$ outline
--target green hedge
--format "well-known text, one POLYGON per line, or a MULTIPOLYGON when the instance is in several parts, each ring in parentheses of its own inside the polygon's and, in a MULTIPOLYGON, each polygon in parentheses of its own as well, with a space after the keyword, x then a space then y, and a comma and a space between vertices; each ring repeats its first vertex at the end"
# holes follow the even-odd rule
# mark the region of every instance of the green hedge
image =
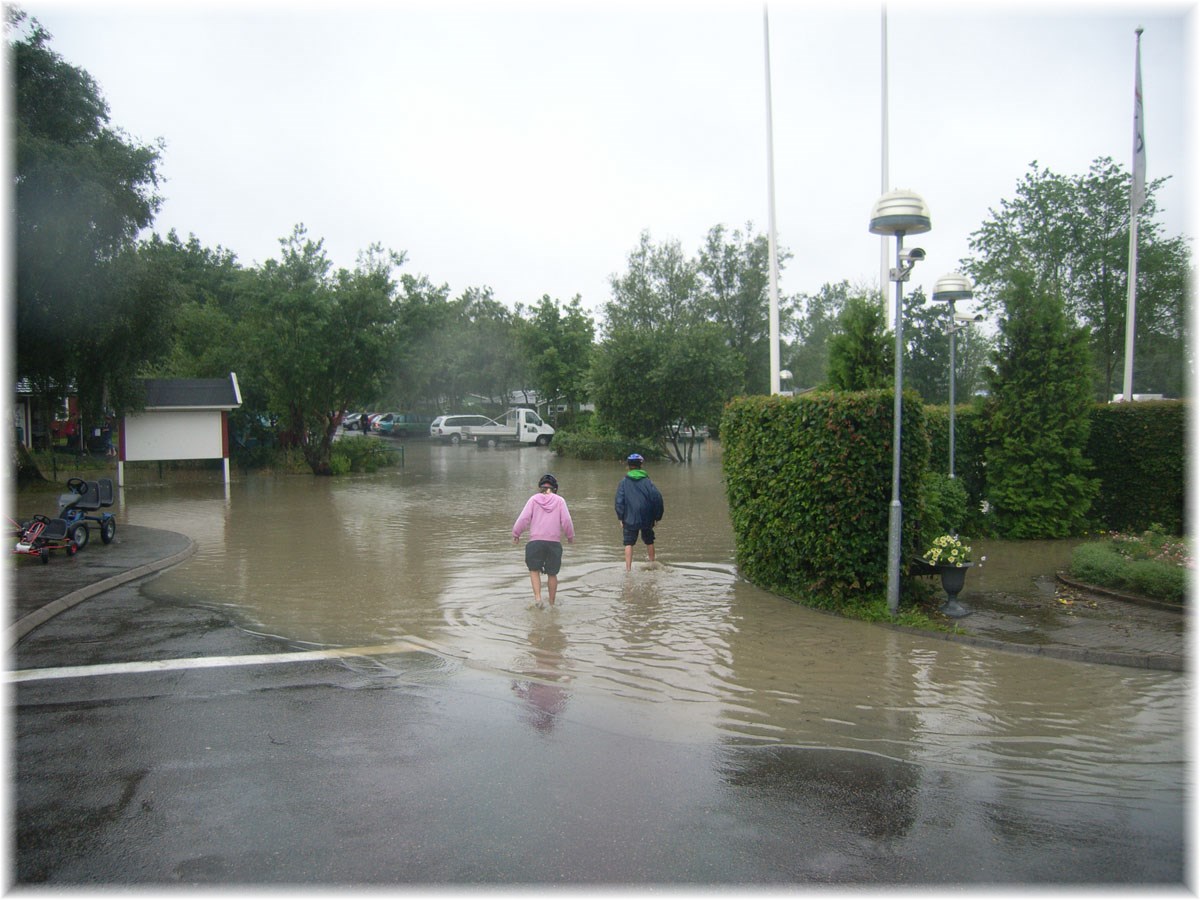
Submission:
MULTIPOLYGON (((869 391, 849 393, 812 393, 793 398, 748 396, 729 402, 722 420, 723 467, 741 574, 757 585, 793 596, 817 606, 836 606, 865 599, 886 590, 892 471, 892 391, 869 391)), ((902 552, 904 560, 920 555, 922 544, 922 477, 929 465, 929 444, 923 406, 916 394, 905 394, 903 409, 901 500, 903 513, 902 552)))
MULTIPOLYGON (((986 496, 985 456, 986 418, 980 405, 955 405, 955 479, 966 492, 967 515, 962 528, 972 534, 986 533, 981 505, 986 496)), ((949 473, 949 406, 944 404, 925 407, 926 426, 930 440, 930 468, 937 473, 949 473)))
MULTIPOLYGON (((1183 401, 1141 401, 1129 404, 1096 404, 1090 415, 1090 435, 1084 453, 1094 466, 1091 475, 1100 480, 1100 489, 1090 514, 1095 528, 1110 531, 1141 531, 1156 524, 1173 534, 1182 534, 1185 514, 1188 404, 1183 401)), ((955 473, 967 493, 968 516, 963 529, 976 536, 991 531, 980 505, 987 496, 985 453, 989 422, 981 406, 958 406, 955 418, 955 473)), ((948 406, 926 406, 926 424, 931 440, 931 468, 936 472, 948 472, 948 406)))
POLYGON ((1101 481, 1099 496, 1093 505, 1093 514, 1101 528, 1116 531, 1140 531, 1157 524, 1172 534, 1183 534, 1186 490, 1187 449, 1186 444, 1188 404, 1182 401, 1140 401, 1097 405, 1091 414, 1091 430, 1086 452, 1094 466, 1093 474, 1101 481))
POLYGON ((631 441, 625 438, 600 435, 584 431, 558 431, 554 436, 551 447, 558 455, 584 460, 625 460, 629 454, 637 452, 650 461, 662 458, 661 452, 646 439, 642 439, 631 441))

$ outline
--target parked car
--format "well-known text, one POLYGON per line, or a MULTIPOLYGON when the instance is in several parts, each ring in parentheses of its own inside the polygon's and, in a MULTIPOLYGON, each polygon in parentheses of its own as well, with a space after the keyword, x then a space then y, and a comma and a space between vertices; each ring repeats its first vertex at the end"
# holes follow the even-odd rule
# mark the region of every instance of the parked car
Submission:
POLYGON ((381 434, 401 438, 419 435, 424 436, 432 418, 428 415, 404 413, 388 413, 381 416, 374 424, 374 430, 381 434))
POLYGON ((347 413, 342 420, 341 426, 344 432, 361 431, 360 421, 362 413, 347 413))
POLYGON ((460 414, 439 416, 434 419, 430 425, 429 432, 431 439, 450 442, 452 444, 458 444, 463 440, 462 430, 463 426, 481 426, 493 424, 493 420, 481 415, 460 414))

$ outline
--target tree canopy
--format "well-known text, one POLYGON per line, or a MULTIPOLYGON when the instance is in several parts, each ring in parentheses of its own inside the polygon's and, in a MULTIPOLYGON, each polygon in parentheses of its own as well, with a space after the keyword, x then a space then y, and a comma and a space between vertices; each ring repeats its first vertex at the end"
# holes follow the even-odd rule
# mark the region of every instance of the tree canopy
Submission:
POLYGON ((170 310, 151 271, 132 254, 138 233, 151 223, 160 205, 158 173, 162 144, 141 144, 110 125, 108 106, 91 75, 67 62, 49 46, 51 36, 37 23, 11 7, 8 12, 9 47, 14 73, 16 360, 18 372, 33 382, 46 402, 64 396, 69 385, 74 386, 86 410, 97 416, 104 400, 132 402, 130 366, 164 353, 169 345, 170 310))
MULTIPOLYGON (((1118 374, 1123 370, 1127 302, 1131 175, 1108 158, 1098 158, 1086 174, 1070 177, 1056 174, 1034 163, 1017 186, 1014 198, 1005 198, 969 240, 973 256, 963 261, 963 267, 976 283, 976 299, 994 315, 1001 312, 1010 287, 1026 276, 1033 278, 1033 288, 1059 298, 1072 320, 1089 328, 1093 396, 1104 401, 1119 387, 1118 374)), ((1187 354, 1185 311, 1191 262, 1187 242, 1181 237, 1167 238, 1158 222, 1155 195, 1166 179, 1157 179, 1147 184, 1147 197, 1139 216, 1137 309, 1134 381, 1137 391, 1182 396, 1191 366, 1187 354)))

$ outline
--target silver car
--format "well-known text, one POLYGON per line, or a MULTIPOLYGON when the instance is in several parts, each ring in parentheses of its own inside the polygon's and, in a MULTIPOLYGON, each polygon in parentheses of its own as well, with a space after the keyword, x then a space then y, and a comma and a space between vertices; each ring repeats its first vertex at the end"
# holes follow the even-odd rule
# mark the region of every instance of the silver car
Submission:
POLYGON ((462 441, 462 427, 467 426, 480 426, 494 424, 493 420, 481 415, 446 415, 435 418, 430 426, 430 439, 445 441, 457 445, 462 441))

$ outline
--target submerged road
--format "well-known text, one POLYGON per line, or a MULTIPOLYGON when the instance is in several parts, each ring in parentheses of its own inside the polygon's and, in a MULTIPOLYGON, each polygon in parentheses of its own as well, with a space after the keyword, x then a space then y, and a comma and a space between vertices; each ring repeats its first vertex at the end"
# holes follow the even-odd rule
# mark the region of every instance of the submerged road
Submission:
POLYGON ((1035 788, 978 797, 970 771, 831 747, 778 746, 691 738, 663 726, 665 707, 580 691, 561 683, 474 666, 417 640, 333 653, 245 632, 223 610, 149 600, 133 582, 97 596, 41 625, 20 642, 9 679, 15 708, 15 883, 22 885, 611 885, 1182 884, 1182 812, 1158 816, 1052 801, 1035 788))

